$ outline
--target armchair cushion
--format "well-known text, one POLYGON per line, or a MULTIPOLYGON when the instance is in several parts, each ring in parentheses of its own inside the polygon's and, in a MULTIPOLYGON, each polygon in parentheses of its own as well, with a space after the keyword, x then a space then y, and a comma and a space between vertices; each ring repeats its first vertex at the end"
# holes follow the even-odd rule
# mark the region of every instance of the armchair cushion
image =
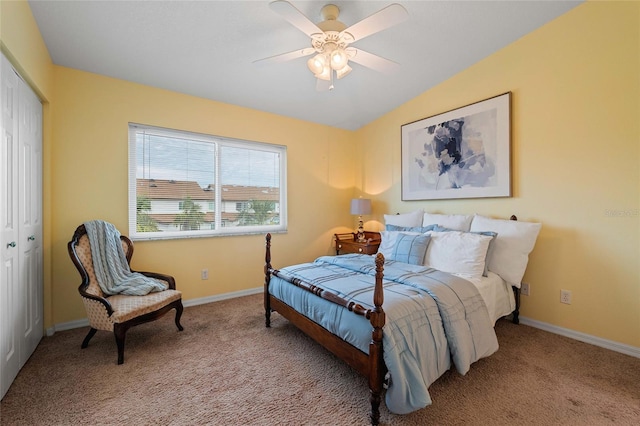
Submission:
POLYGON ((113 331, 113 325, 117 323, 122 323, 134 318, 156 311, 165 306, 177 300, 181 300, 181 292, 177 290, 164 290, 166 291, 152 293, 142 296, 118 295, 111 296, 106 299, 113 310, 112 315, 109 315, 104 303, 83 296, 83 301, 91 327, 101 330, 109 331, 113 331))
POLYGON ((170 303, 181 298, 181 292, 176 290, 164 290, 166 291, 150 293, 143 296, 115 295, 108 298, 114 311, 110 319, 115 323, 121 323, 133 318, 141 316, 148 313, 153 312, 170 303))

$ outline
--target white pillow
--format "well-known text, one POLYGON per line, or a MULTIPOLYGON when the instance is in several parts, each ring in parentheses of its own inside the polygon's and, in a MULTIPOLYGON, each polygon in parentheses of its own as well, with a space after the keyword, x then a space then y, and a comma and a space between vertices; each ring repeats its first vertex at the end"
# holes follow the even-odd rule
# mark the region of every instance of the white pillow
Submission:
POLYGON ((473 215, 454 215, 438 214, 424 213, 423 217, 422 226, 426 226, 434 224, 450 229, 462 231, 469 231, 471 223, 473 219, 473 215))
POLYGON ((488 247, 493 237, 484 235, 458 231, 437 232, 432 231, 430 240, 425 257, 425 266, 431 267, 444 272, 453 273, 457 273, 474 277, 480 277, 483 275, 488 247))
POLYGON ((398 236, 402 234, 411 235, 420 235, 420 233, 414 232, 383 231, 380 232, 381 237, 381 241, 380 245, 378 249, 378 253, 382 253, 385 259, 391 259, 395 248, 398 236))
POLYGON ((490 218, 479 215, 475 215, 471 224, 471 232, 486 231, 492 231, 498 233, 493 246, 493 252, 488 265, 489 270, 499 275, 510 284, 519 288, 528 263, 528 255, 533 249, 542 224, 536 223, 490 218))
POLYGON ((420 209, 413 212, 404 214, 390 215, 385 214, 384 216, 385 224, 408 227, 419 227, 422 225, 422 221, 424 210, 420 209))
MULTIPOLYGON (((485 264, 483 274, 484 278, 488 276, 488 267, 489 261, 492 255, 493 251, 494 242, 497 236, 497 233, 490 231, 484 231, 480 232, 476 232, 474 233, 491 236, 492 240, 490 241, 485 260, 485 264)), ((431 226, 418 228, 419 229, 425 229, 438 232, 444 232, 451 231, 451 229, 443 227, 436 225, 429 225, 431 226), (431 230, 430 227, 435 227, 431 230)), ((459 232, 464 232, 463 230, 459 232)))

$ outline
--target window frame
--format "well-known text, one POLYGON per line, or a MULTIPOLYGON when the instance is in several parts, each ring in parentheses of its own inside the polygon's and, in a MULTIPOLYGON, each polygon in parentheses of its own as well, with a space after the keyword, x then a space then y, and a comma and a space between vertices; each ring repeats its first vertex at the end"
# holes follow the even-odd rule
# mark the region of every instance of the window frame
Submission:
MULTIPOLYGON (((287 233, 287 147, 282 145, 230 138, 187 131, 164 128, 134 123, 128 123, 128 206, 129 238, 135 241, 215 237, 239 235, 250 235, 270 233, 287 233), (214 145, 214 207, 214 221, 215 229, 204 229, 189 231, 171 231, 137 232, 137 151, 137 135, 141 132, 147 132, 154 135, 163 137, 185 139, 200 142, 210 143, 214 145), (221 194, 223 185, 220 178, 220 164, 222 160, 219 154, 221 147, 228 147, 269 152, 279 155, 279 172, 278 176, 279 184, 279 194, 278 209, 279 223, 267 225, 243 226, 224 226, 222 219, 223 202, 221 194)), ((247 203, 249 200, 237 202, 247 203)))

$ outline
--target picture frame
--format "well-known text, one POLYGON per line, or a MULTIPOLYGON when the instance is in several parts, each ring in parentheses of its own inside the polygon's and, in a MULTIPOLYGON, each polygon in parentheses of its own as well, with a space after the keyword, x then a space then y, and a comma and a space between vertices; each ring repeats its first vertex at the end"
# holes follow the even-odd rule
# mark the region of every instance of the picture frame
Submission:
POLYGON ((401 126, 401 189, 403 201, 421 200, 506 197, 511 197, 510 107, 511 101, 511 91, 503 94, 452 110, 406 124, 401 126))

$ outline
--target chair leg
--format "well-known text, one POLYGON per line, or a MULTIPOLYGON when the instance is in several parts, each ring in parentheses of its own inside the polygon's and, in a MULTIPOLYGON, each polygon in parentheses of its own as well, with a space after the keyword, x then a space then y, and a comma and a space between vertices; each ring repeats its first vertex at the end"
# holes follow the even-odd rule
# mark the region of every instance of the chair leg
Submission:
POLYGON ((183 311, 183 307, 182 303, 178 303, 176 306, 176 310, 175 323, 179 331, 183 331, 184 329, 182 325, 181 326, 180 321, 183 311))
POLYGON ((124 355, 125 337, 128 327, 123 326, 123 324, 114 324, 114 333, 116 341, 118 353, 118 358, 117 363, 118 365, 123 364, 124 360, 124 355))
POLYGON ((89 342, 96 333, 98 329, 92 328, 91 327, 88 333, 82 343, 81 346, 82 349, 88 347, 89 342))

